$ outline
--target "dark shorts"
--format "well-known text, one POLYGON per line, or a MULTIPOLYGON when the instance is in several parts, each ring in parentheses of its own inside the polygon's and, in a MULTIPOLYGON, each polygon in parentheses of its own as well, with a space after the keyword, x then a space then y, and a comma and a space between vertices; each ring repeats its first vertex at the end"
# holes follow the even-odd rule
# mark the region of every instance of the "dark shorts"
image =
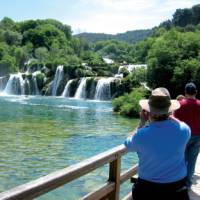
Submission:
POLYGON ((185 179, 183 179, 179 181, 176 182, 163 184, 164 183, 156 183, 148 181, 138 178, 137 182, 133 185, 132 193, 133 199, 134 200, 189 200, 189 197, 185 181, 185 179))

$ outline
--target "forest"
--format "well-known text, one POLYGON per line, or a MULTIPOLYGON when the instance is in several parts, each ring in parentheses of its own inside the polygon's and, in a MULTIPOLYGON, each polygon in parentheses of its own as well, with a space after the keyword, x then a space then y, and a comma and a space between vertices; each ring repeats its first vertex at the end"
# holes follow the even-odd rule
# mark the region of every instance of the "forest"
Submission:
POLYGON ((142 40, 151 35, 153 31, 152 29, 145 29, 143 30, 138 30, 128 31, 124 33, 120 33, 113 35, 114 34, 96 33, 81 33, 76 35, 76 37, 82 38, 86 40, 87 42, 92 43, 93 43, 104 40, 117 40, 126 42, 130 44, 132 44, 137 43, 137 42, 142 40))
POLYGON ((131 42, 126 34, 124 40, 114 37, 108 38, 91 43, 83 38, 72 35, 71 27, 53 19, 39 20, 31 20, 16 22, 8 17, 4 17, 0 22, 0 76, 7 76, 11 73, 41 70, 42 74, 37 76, 38 82, 46 76, 46 83, 40 87, 44 87, 52 81, 58 65, 63 65, 66 72, 69 78, 92 77, 102 76, 105 77, 112 77, 118 73, 118 69, 121 65, 128 64, 147 64, 147 69, 139 69, 129 73, 126 68, 120 70, 123 74, 121 90, 113 101, 114 111, 130 116, 137 116, 138 107, 137 100, 144 97, 150 93, 139 84, 145 81, 150 88, 160 87, 164 87, 168 88, 173 98, 184 91, 184 85, 189 81, 193 81, 200 91, 200 3, 191 8, 177 9, 171 20, 168 20, 155 27, 139 41, 135 43, 131 42), (115 61, 111 64, 106 63, 103 59, 104 56, 115 61))

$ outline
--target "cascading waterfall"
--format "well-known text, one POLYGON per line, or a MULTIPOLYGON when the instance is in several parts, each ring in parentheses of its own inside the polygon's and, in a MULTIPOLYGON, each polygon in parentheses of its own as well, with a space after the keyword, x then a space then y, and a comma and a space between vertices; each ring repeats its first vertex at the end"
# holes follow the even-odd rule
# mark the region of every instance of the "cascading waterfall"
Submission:
POLYGON ((86 80, 88 79, 84 78, 81 78, 80 83, 76 91, 75 95, 75 99, 86 98, 86 80))
POLYGON ((31 89, 29 80, 26 78, 25 77, 24 84, 24 94, 27 95, 31 94, 31 89))
POLYGON ((96 87, 95 96, 94 98, 97 100, 110 100, 111 98, 110 83, 115 79, 111 77, 109 78, 103 78, 99 79, 96 87))
POLYGON ((74 80, 69 80, 66 85, 62 94, 63 97, 69 97, 69 92, 70 86, 73 81, 74 80))
POLYGON ((57 67, 55 76, 53 81, 52 88, 52 95, 55 96, 56 96, 57 92, 57 90, 61 81, 62 80, 64 75, 63 66, 61 65, 57 67))
POLYGON ((25 91, 24 88, 25 83, 22 77, 22 74, 20 73, 16 73, 18 74, 11 74, 6 86, 4 90, 3 91, 4 94, 8 94, 21 95, 19 94, 23 95, 25 94, 24 91, 25 91))
POLYGON ((33 86, 34 90, 33 94, 37 95, 41 95, 40 94, 37 83, 36 75, 41 73, 41 71, 37 71, 33 73, 32 76, 33 86))

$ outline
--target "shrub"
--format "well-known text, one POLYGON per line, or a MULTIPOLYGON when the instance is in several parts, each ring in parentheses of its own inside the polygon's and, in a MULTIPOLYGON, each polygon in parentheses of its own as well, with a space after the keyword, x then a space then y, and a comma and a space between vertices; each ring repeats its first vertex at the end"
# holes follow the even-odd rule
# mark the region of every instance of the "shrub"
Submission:
POLYGON ((132 92, 130 94, 126 93, 126 94, 117 98, 116 98, 112 101, 113 107, 114 112, 118 112, 120 114, 131 117, 138 117, 139 115, 139 111, 140 109, 139 104, 139 100, 140 100, 147 97, 148 93, 148 92, 145 88, 141 87, 139 88, 134 88, 132 92))

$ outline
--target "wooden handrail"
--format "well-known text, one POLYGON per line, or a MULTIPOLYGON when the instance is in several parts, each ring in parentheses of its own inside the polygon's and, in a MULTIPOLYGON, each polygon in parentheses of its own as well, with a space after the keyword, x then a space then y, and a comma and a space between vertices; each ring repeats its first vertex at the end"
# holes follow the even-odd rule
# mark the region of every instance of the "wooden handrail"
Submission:
POLYGON ((55 172, 49 174, 36 180, 30 182, 16 187, 7 191, 0 193, 0 200, 26 200, 35 198, 44 194, 76 179, 110 162, 110 166, 108 183, 94 192, 91 193, 82 198, 85 200, 94 199, 96 200, 105 198, 115 200, 119 200, 119 190, 120 184, 127 180, 137 172, 137 166, 132 167, 132 168, 121 175, 120 174, 121 168, 120 170, 121 162, 121 156, 125 154, 127 151, 124 145, 121 145, 114 148, 99 154, 76 164, 55 172))

